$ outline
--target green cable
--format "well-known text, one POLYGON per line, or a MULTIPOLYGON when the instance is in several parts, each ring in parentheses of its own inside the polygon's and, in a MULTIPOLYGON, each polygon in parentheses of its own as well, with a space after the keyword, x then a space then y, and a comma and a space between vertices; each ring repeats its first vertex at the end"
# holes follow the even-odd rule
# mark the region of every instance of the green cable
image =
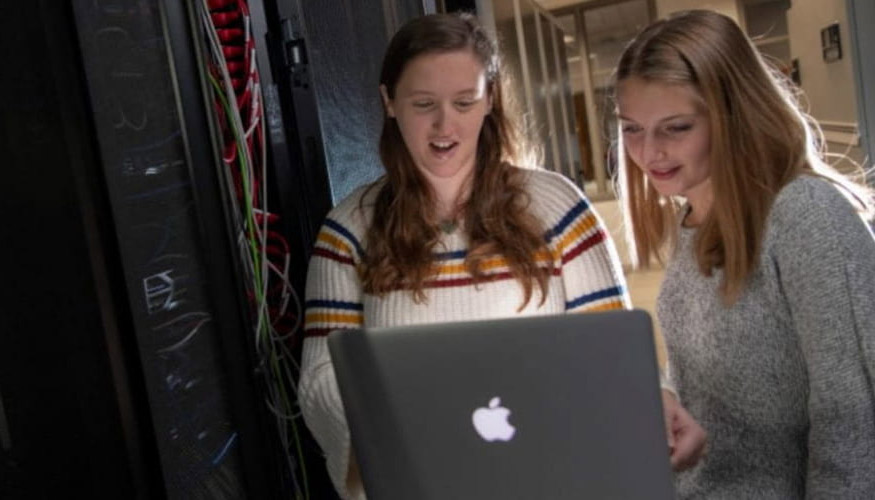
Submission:
MULTIPOLYGON (((230 128, 234 136, 240 167, 241 180, 243 187, 246 227, 253 266, 253 277, 255 281, 255 288, 254 292, 258 303, 262 302, 261 289, 261 275, 257 271, 261 269, 261 262, 254 232, 254 216, 252 212, 252 201, 249 189, 248 177, 246 173, 248 167, 242 145, 242 139, 238 134, 236 127, 232 126, 230 128)), ((233 110, 230 105, 227 98, 213 75, 208 73, 209 80, 215 89, 223 108, 228 116, 232 116, 233 110)), ((259 315, 263 314, 259 310, 259 315)))
MULTIPOLYGON (((249 245, 253 264, 254 292, 257 304, 263 304, 266 299, 262 293, 262 277, 260 271, 262 267, 262 263, 255 234, 255 220, 247 174, 247 164, 242 145, 244 138, 241 138, 236 127, 231 127, 240 164, 241 183, 243 183, 244 205, 247 234, 247 241, 249 245)), ((286 389, 284 374, 279 365, 280 360, 276 355, 276 351, 270 346, 269 353, 271 360, 271 370, 276 378, 276 385, 283 407, 291 415, 291 402, 286 389)), ((309 485, 300 437, 295 419, 293 415, 288 422, 294 437, 293 441, 296 449, 298 461, 301 468, 304 490, 304 498, 310 499, 309 485)), ((233 111, 228 100, 221 87, 211 73, 207 72, 210 81, 219 99, 226 114, 230 116, 233 111)), ((257 334, 264 340, 270 328, 270 317, 265 308, 257 307, 261 327, 257 334)), ((296 497, 301 498, 301 492, 296 490, 296 497)))

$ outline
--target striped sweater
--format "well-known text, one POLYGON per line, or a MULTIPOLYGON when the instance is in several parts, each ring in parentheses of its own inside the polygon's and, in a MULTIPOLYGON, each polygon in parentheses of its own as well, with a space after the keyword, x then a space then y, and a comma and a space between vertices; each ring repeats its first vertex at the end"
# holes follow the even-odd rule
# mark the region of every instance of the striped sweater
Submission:
POLYGON ((543 304, 537 286, 531 299, 522 310, 518 310, 523 301, 523 287, 512 277, 504 257, 497 256, 487 259, 481 268, 485 276, 476 286, 464 263, 468 237, 462 229, 444 235, 434 254, 437 270, 435 276, 426 282, 426 302, 416 303, 409 290, 397 290, 378 296, 363 293, 358 269, 362 259, 364 238, 376 189, 360 188, 330 212, 318 236, 308 269, 305 310, 305 333, 299 399, 307 425, 325 453, 329 475, 343 498, 365 498, 362 492, 347 491, 345 486, 350 454, 350 438, 325 338, 328 332, 342 328, 377 327, 509 317, 519 315, 540 315, 628 308, 630 302, 614 246, 600 219, 579 189, 561 175, 541 170, 526 171, 526 188, 531 200, 529 208, 545 227, 549 254, 537 256, 541 262, 551 258, 555 266, 543 304))

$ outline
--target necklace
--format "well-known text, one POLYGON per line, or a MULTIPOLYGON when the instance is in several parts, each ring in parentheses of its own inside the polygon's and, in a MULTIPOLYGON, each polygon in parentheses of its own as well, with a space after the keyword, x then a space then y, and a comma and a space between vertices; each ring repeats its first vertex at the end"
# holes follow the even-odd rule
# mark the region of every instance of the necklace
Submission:
POLYGON ((458 222, 454 219, 449 219, 447 220, 442 220, 438 222, 438 226, 440 230, 446 234, 450 234, 454 232, 458 226, 458 222))

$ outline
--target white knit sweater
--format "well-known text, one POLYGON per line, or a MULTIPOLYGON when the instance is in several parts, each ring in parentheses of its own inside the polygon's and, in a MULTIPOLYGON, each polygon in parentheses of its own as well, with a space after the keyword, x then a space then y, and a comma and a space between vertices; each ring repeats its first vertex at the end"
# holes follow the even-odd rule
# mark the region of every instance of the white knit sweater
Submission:
POLYGON ((482 319, 628 308, 630 302, 614 246, 601 221, 579 189, 561 175, 541 170, 526 171, 527 191, 531 200, 530 209, 547 230, 546 237, 555 269, 545 302, 541 303, 537 287, 532 299, 521 311, 517 311, 523 300, 522 288, 511 275, 503 257, 497 255, 484 263, 487 278, 475 286, 464 265, 468 237, 462 228, 444 236, 434 256, 439 272, 426 285, 427 302, 415 303, 409 291, 398 290, 379 297, 363 293, 358 269, 364 249, 362 244, 371 213, 372 199, 377 190, 371 190, 361 210, 359 205, 366 189, 360 188, 331 211, 319 235, 307 275, 305 332, 299 400, 307 425, 325 453, 329 475, 342 498, 364 499, 364 492, 347 490, 346 486, 351 450, 349 433, 325 337, 328 332, 342 328, 377 327, 482 319))

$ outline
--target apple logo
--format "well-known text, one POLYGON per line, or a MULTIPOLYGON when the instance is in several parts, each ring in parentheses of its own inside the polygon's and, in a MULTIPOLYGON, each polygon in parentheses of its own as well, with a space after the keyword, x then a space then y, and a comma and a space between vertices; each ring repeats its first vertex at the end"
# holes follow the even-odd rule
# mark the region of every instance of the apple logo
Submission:
POLYGON ((493 397, 489 403, 488 408, 482 407, 475 409, 472 415, 473 424, 478 434, 485 440, 490 442, 498 440, 503 441, 509 441, 514 436, 516 429, 508 422, 508 418, 511 412, 507 408, 500 406, 501 402, 499 397, 493 397))

